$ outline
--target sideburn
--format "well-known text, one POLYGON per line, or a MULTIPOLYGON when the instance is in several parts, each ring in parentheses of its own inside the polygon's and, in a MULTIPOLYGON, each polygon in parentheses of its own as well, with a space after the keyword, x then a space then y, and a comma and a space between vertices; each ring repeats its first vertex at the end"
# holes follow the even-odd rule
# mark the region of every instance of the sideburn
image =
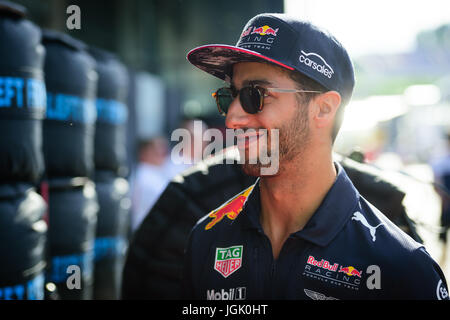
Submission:
POLYGON ((307 105, 298 103, 297 107, 296 112, 291 121, 285 125, 280 128, 279 148, 279 152, 280 166, 286 161, 291 161, 295 158, 301 155, 309 139, 309 118, 307 105))

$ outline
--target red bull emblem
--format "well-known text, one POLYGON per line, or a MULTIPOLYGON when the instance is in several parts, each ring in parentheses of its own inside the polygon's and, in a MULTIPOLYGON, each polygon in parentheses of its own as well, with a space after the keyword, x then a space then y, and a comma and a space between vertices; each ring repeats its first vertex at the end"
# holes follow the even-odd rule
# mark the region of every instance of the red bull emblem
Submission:
POLYGON ((276 36, 279 29, 280 28, 274 29, 269 26, 265 25, 261 27, 254 27, 252 32, 250 33, 253 34, 268 35, 276 36))
POLYGON ((360 278, 361 278, 362 274, 362 270, 360 271, 359 271, 352 266, 344 267, 341 266, 338 272, 340 272, 344 273, 349 276, 356 276, 360 278))
POLYGON ((244 30, 242 34, 241 33, 241 38, 249 35, 252 34, 266 35, 277 36, 277 31, 278 33, 279 28, 274 29, 271 27, 267 25, 263 25, 265 26, 257 27, 249 27, 248 29, 244 30))
POLYGON ((236 218, 242 210, 243 207, 246 201, 248 196, 252 190, 254 186, 251 186, 233 198, 217 209, 213 211, 209 214, 209 218, 214 218, 205 226, 205 230, 209 230, 216 224, 222 220, 225 216, 232 220, 236 219, 236 218))
POLYGON ((241 35, 241 38, 247 36, 251 33, 252 29, 252 27, 249 27, 249 28, 243 31, 241 35))

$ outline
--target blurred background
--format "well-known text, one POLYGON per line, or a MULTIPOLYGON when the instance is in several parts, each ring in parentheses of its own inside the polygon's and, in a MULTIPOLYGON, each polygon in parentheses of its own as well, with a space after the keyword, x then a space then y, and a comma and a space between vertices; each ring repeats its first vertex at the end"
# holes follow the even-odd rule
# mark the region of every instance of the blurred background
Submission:
POLYGON ((227 1, 185 0, 155 1, 135 0, 128 1, 48 0, 14 0, 28 9, 27 17, 41 27, 59 30, 85 42, 113 52, 134 72, 136 90, 133 98, 138 115, 136 128, 139 136, 152 136, 155 132, 169 134, 179 125, 179 117, 204 117, 222 121, 216 114, 216 107, 209 93, 222 83, 191 66, 185 58, 187 52, 197 46, 209 43, 235 44, 246 20, 260 12, 285 12, 305 18, 331 31, 347 48, 355 64, 357 80, 352 104, 348 106, 344 125, 336 146, 337 151, 348 152, 357 144, 372 158, 382 151, 394 151, 406 162, 427 162, 433 157, 441 155, 446 149, 445 133, 450 123, 448 103, 450 96, 449 56, 450 42, 450 4, 441 0, 430 0, 425 7, 421 1, 397 2, 382 1, 363 3, 353 0, 341 4, 328 0, 311 1, 307 0, 227 1), (67 17, 66 9, 73 3, 81 8, 81 29, 69 30, 66 25, 67 17))
POLYGON ((214 2, 203 0, 184 1, 184 0, 157 1, 135 0, 128 1, 122 0, 77 1, 55 0, 20 0, 14 1, 25 6, 28 10, 28 18, 43 28, 48 28, 61 31, 85 42, 116 53, 132 72, 136 90, 133 98, 138 115, 136 126, 138 137, 152 136, 156 133, 169 133, 179 126, 179 119, 184 116, 222 119, 217 116, 215 104, 209 93, 218 86, 220 82, 194 69, 185 58, 189 50, 202 44, 218 42, 227 43, 235 43, 240 32, 248 18, 262 11, 282 12, 284 7, 283 1, 222 1, 214 2), (66 7, 74 4, 81 8, 81 29, 69 30, 66 26, 66 20, 70 15, 66 13, 66 7))
POLYGON ((356 86, 352 100, 346 109, 343 125, 335 144, 335 151, 345 155, 358 154, 361 161, 383 169, 397 184, 403 184, 407 194, 408 214, 414 220, 428 250, 450 279, 450 268, 445 242, 439 240, 441 228, 442 192, 448 192, 444 179, 436 174, 444 175, 442 167, 449 167, 450 105, 450 3, 444 0, 412 1, 387 1, 277 0, 219 1, 197 0, 14 0, 27 9, 27 18, 41 28, 59 31, 85 43, 113 53, 127 68, 129 79, 127 102, 128 109, 127 148, 129 172, 121 176, 132 179, 139 159, 140 142, 159 137, 169 137, 173 130, 183 125, 184 119, 202 119, 208 127, 222 127, 224 119, 218 113, 210 93, 223 83, 187 63, 186 54, 191 48, 210 43, 235 44, 247 20, 260 12, 285 12, 304 18, 331 31, 348 50, 356 69, 356 86), (69 29, 66 21, 71 15, 65 11, 71 5, 78 5, 81 13, 80 29, 69 29), (447 165, 441 163, 447 156, 447 165))

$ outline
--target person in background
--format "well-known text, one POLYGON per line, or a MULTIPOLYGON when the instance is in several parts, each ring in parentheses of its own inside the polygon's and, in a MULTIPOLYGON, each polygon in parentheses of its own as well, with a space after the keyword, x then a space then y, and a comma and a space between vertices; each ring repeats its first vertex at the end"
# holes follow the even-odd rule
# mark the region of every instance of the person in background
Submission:
POLYGON ((447 243, 447 233, 450 226, 450 159, 450 127, 446 134, 447 149, 445 155, 433 161, 431 165, 433 170, 435 183, 435 189, 441 198, 442 202, 441 209, 441 225, 442 229, 440 233, 440 239, 445 243, 447 243))
POLYGON ((137 169, 132 184, 132 219, 131 223, 133 232, 137 228, 167 185, 170 179, 164 167, 166 163, 168 155, 168 142, 166 138, 161 136, 157 136, 140 142, 138 152, 139 152, 137 169))
POLYGON ((168 184, 176 175, 200 161, 205 147, 205 143, 202 138, 207 126, 203 121, 196 119, 184 119, 180 124, 180 129, 184 130, 184 134, 178 142, 180 144, 177 149, 181 152, 176 160, 170 151, 168 139, 162 136, 156 136, 150 139, 144 140, 139 144, 139 156, 138 163, 133 184, 132 199, 132 231, 135 231, 145 217, 168 184))
MULTIPOLYGON (((208 129, 206 124, 202 120, 196 119, 185 119, 181 121, 179 129, 184 130, 184 134, 178 142, 180 145, 173 149, 166 162, 164 168, 168 176, 172 178, 186 169, 202 160, 204 147, 206 147, 206 143, 203 138, 204 133, 208 129)), ((179 138, 175 134, 174 139, 179 138)))

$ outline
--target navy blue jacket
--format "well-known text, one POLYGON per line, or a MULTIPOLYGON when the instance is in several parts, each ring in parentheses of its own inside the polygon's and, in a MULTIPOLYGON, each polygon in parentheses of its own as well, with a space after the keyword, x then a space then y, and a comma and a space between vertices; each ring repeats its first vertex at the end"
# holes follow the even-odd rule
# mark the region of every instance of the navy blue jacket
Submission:
POLYGON ((358 193, 342 167, 336 163, 338 172, 336 180, 319 207, 303 229, 290 235, 284 244, 277 259, 273 258, 271 245, 260 224, 260 197, 258 181, 200 220, 192 230, 187 248, 184 269, 183 289, 185 298, 192 299, 227 300, 264 299, 449 299, 445 278, 440 268, 421 245, 408 236, 358 193))

